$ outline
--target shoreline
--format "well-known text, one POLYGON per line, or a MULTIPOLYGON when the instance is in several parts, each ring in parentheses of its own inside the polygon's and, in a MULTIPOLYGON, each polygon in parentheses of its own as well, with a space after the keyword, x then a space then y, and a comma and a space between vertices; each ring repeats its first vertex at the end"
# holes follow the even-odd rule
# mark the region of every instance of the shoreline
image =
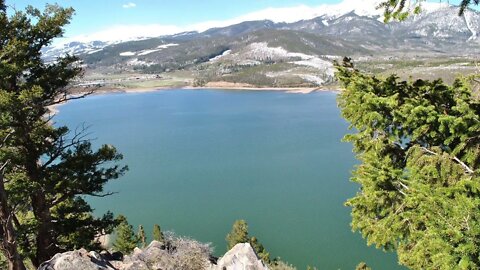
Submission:
MULTIPOLYGON (((308 88, 297 87, 289 88, 261 87, 233 86, 206 86, 202 87, 188 86, 183 86, 181 87, 164 87, 142 88, 125 88, 121 89, 117 88, 106 88, 97 90, 90 94, 85 97, 86 98, 91 95, 98 95, 121 94, 126 94, 147 93, 161 91, 195 90, 217 90, 240 91, 282 91, 287 93, 296 94, 308 94, 316 92, 335 92, 337 93, 341 91, 337 89, 328 89, 324 87, 308 88)), ((61 103, 53 105, 47 107, 51 114, 55 114, 59 112, 59 107, 67 103, 67 101, 61 103)), ((75 96, 84 94, 89 92, 85 90, 83 91, 79 91, 70 95, 71 96, 75 96)))
MULTIPOLYGON (((177 87, 173 86, 161 87, 139 88, 103 88, 93 92, 92 95, 114 94, 125 93, 143 93, 159 91, 163 91, 188 90, 221 90, 244 91, 283 91, 288 93, 292 93, 307 94, 315 92, 341 92, 333 85, 332 88, 320 87, 311 88, 305 87, 293 87, 289 88, 281 87, 260 87, 238 86, 227 86, 204 86, 200 87, 192 86, 185 86, 177 87)), ((89 91, 79 91, 73 95, 86 93, 89 91)))

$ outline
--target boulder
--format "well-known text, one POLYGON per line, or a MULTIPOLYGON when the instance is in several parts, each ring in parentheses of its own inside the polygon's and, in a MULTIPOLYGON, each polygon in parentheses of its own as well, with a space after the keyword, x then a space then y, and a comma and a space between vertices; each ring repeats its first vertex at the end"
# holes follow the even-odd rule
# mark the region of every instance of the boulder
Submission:
POLYGON ((236 245, 230 250, 222 257, 218 261, 216 266, 212 266, 211 270, 268 270, 268 268, 259 258, 249 243, 241 243, 236 245))
POLYGON ((52 259, 41 264, 38 270, 115 270, 112 265, 99 254, 95 252, 87 252, 84 248, 79 250, 56 254, 52 259))
POLYGON ((115 256, 107 252, 98 253, 96 252, 88 252, 83 249, 57 254, 50 260, 42 264, 38 270, 156 270, 160 269, 165 270, 174 270, 178 269, 199 270, 207 269, 212 270, 268 270, 268 268, 258 257, 254 250, 249 243, 242 244, 238 244, 217 261, 217 264, 212 263, 208 255, 199 247, 197 242, 189 240, 183 240, 176 243, 175 249, 160 242, 154 241, 144 249, 136 249, 130 255, 120 256, 115 256))

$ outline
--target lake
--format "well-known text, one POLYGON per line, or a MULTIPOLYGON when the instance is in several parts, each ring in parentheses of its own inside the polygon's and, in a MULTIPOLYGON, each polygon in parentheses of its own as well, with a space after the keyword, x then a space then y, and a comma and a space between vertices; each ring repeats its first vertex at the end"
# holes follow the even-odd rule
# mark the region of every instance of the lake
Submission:
POLYGON ((320 269, 354 269, 359 262, 365 261, 374 269, 404 269, 397 265, 396 255, 367 247, 361 236, 350 229, 350 210, 343 203, 357 192, 358 186, 348 180, 356 162, 351 145, 340 141, 349 127, 340 116, 335 92, 317 92, 309 94, 292 94, 282 91, 164 90, 143 93, 97 95, 63 104, 55 120, 57 124, 66 124, 72 129, 84 123, 89 125, 95 145, 106 143, 114 145, 126 156, 122 163, 128 164, 130 171, 120 179, 109 183, 105 189, 119 193, 109 197, 89 199, 98 214, 110 210, 117 214, 125 214, 134 226, 143 225, 150 234, 154 223, 160 224, 163 230, 170 230, 180 235, 189 236, 203 242, 212 242, 218 256, 226 251, 225 237, 235 220, 244 219, 248 222, 250 234, 257 237, 270 253, 303 269, 308 265, 316 266, 320 269))

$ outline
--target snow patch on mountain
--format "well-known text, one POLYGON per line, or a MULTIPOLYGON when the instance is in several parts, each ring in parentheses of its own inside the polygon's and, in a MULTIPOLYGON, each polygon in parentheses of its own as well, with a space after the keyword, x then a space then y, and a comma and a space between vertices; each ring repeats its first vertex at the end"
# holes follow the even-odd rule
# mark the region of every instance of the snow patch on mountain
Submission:
POLYGON ((170 47, 177 46, 179 45, 177 44, 172 43, 168 44, 165 44, 157 46, 155 49, 149 49, 135 52, 129 51, 119 53, 120 56, 130 57, 131 56, 144 56, 152 53, 157 52, 170 47))
POLYGON ((93 41, 87 42, 82 42, 74 41, 67 43, 58 43, 54 45, 49 46, 42 49, 42 54, 44 58, 48 61, 53 59, 57 57, 69 54, 69 55, 90 54, 100 51, 105 47, 112 44, 114 42, 93 41))
POLYGON ((137 55, 141 56, 150 54, 156 52, 161 51, 161 49, 152 49, 150 50, 144 50, 138 53, 137 55))
POLYGON ((313 56, 301 53, 290 52, 281 47, 269 47, 267 42, 256 42, 258 43, 253 43, 247 46, 245 54, 249 59, 261 60, 293 58, 299 58, 303 60, 307 60, 312 58, 313 56))
POLYGON ((313 83, 319 86, 323 85, 326 81, 322 78, 318 76, 305 74, 298 74, 298 76, 305 80, 313 83))
POLYGON ((294 64, 299 65, 311 67, 324 71, 330 76, 334 76, 334 72, 333 65, 331 62, 323 60, 317 57, 312 56, 311 58, 306 60, 298 61, 293 62, 294 64))
POLYGON ((127 65, 134 66, 149 66, 153 65, 153 63, 144 61, 142 60, 137 59, 139 58, 135 58, 133 59, 128 61, 127 64, 127 65))
POLYGON ((119 53, 120 56, 133 56, 137 53, 134 52, 128 51, 124 52, 119 53))
POLYGON ((172 43, 168 43, 170 44, 165 44, 157 46, 158 49, 165 49, 171 47, 177 46, 180 44, 172 43))
POLYGON ((467 9, 464 14, 465 23, 472 34, 470 38, 469 37, 469 41, 477 40, 480 32, 480 14, 467 9))
POLYGON ((210 59, 209 58, 209 62, 214 62, 218 61, 224 57, 225 56, 230 55, 232 51, 231 50, 227 50, 220 55, 214 57, 210 59))

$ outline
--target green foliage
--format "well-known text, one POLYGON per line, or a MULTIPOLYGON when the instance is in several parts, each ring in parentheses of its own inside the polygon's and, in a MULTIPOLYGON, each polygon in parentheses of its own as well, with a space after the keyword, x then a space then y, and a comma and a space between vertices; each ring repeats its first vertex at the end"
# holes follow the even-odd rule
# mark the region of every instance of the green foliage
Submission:
POLYGON ((373 270, 364 262, 359 263, 356 267, 356 270, 373 270))
POLYGON ((269 252, 267 252, 263 245, 263 244, 260 243, 256 237, 251 237, 250 239, 250 243, 254 250, 261 260, 268 264, 270 264, 270 256, 269 252))
POLYGON ((139 228, 137 234, 137 238, 141 248, 145 248, 147 244, 147 240, 146 236, 145 231, 142 225, 139 225, 139 228))
POLYGON ((117 251, 127 254, 131 253, 137 246, 139 240, 135 233, 132 225, 128 223, 127 217, 120 215, 116 218, 119 224, 116 229, 116 237, 115 242, 112 247, 117 251))
POLYGON ((248 231, 248 225, 245 220, 236 220, 233 225, 232 228, 231 232, 226 236, 227 245, 227 249, 229 249, 233 248, 236 244, 241 243, 248 243, 250 239, 249 240, 248 231))
POLYGON ((153 240, 161 242, 165 242, 165 240, 163 232, 161 231, 161 227, 157 224, 155 224, 153 228, 153 240))
MULTIPOLYGON (((290 264, 286 262, 284 262, 278 259, 274 259, 271 263, 270 262, 269 269, 274 270, 296 270, 297 268, 290 264)), ((307 270, 309 270, 308 268, 307 270)))
MULTIPOLYGON (((421 3, 426 0, 414 0, 412 5, 413 9, 410 9, 409 2, 411 0, 387 0, 389 1, 384 1, 379 4, 378 8, 384 9, 384 13, 385 21, 387 22, 391 20, 397 20, 402 21, 406 19, 411 13, 415 14, 419 14, 421 11, 421 3)), ((462 0, 459 6, 459 15, 463 15, 465 11, 469 6, 474 5, 478 5, 480 2, 479 0, 462 0)))
POLYGON ((353 173, 352 181, 360 184, 361 188, 354 198, 348 200, 346 204, 352 208, 352 228, 361 232, 368 242, 386 250, 396 250, 401 264, 413 269, 478 269, 480 265, 479 251, 480 247, 480 179, 478 173, 480 162, 480 102, 473 97, 467 80, 458 80, 451 86, 445 85, 441 80, 408 82, 399 80, 393 75, 383 79, 361 73, 346 59, 343 65, 337 65, 337 76, 345 89, 339 96, 338 102, 344 118, 348 120, 356 132, 345 136, 344 140, 352 143, 358 159, 362 162, 353 173))
POLYGON ((110 212, 99 218, 92 216, 92 209, 85 200, 85 196, 105 196, 110 194, 102 189, 109 180, 119 178, 128 169, 111 163, 119 161, 123 158, 112 145, 104 145, 95 151, 87 137, 86 128, 80 127, 72 133, 66 126, 51 126, 53 116, 48 107, 72 99, 67 92, 70 82, 82 72, 77 57, 66 55, 46 64, 41 57, 41 49, 50 44, 53 39, 62 35, 64 26, 68 24, 74 11, 70 8, 65 8, 55 5, 47 5, 44 12, 29 6, 25 12, 17 11, 9 16, 2 7, 5 1, 0 1, 0 143, 0 164, 7 164, 3 173, 6 180, 5 189, 1 195, 8 195, 8 204, 15 207, 1 207, 15 210, 11 213, 21 255, 30 259, 33 265, 37 266, 58 252, 81 247, 92 249, 98 248, 97 237, 111 232, 116 224, 110 212))
POLYGON ((236 244, 243 243, 249 243, 255 251, 256 253, 263 262, 270 264, 271 262, 270 255, 256 237, 250 237, 248 231, 248 225, 245 220, 236 220, 233 225, 231 232, 227 235, 226 239, 227 243, 227 248, 229 249, 233 248, 236 244))

